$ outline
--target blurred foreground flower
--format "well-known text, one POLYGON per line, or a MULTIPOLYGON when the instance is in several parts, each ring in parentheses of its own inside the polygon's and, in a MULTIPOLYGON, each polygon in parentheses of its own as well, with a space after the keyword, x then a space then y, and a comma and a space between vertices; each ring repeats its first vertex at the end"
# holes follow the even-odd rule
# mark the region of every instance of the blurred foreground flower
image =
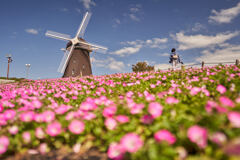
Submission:
POLYGON ((228 118, 231 123, 233 127, 240 128, 240 113, 238 112, 232 112, 228 113, 228 118))
POLYGON ((205 148, 207 145, 207 130, 204 128, 197 125, 195 125, 191 127, 188 130, 187 135, 191 142, 195 143, 201 148, 205 148))
POLYGON ((141 139, 137 134, 133 133, 129 133, 127 134, 121 138, 120 143, 124 150, 125 150, 132 153, 133 151, 133 153, 138 151, 143 145, 143 141, 141 139))
POLYGON ((167 130, 160 130, 154 134, 154 138, 157 139, 155 140, 159 142, 164 141, 168 142, 168 144, 174 144, 176 140, 175 136, 170 132, 167 130))

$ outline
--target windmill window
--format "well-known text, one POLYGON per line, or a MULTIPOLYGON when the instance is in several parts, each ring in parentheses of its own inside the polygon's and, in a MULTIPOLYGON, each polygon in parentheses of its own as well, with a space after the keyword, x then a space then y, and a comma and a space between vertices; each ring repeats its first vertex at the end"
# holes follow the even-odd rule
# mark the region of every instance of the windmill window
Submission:
POLYGON ((82 69, 83 67, 83 71, 85 69, 85 65, 83 63, 82 69))
POLYGON ((73 63, 76 63, 76 60, 73 60, 73 63))
POLYGON ((72 71, 72 75, 76 74, 75 73, 74 68, 72 71))

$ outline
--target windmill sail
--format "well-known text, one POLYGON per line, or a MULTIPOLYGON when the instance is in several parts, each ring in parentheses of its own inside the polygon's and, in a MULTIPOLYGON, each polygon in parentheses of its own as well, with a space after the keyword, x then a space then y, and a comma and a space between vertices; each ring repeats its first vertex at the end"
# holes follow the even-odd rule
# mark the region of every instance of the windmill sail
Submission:
POLYGON ((48 30, 45 35, 49 37, 50 37, 63 40, 68 41, 72 40, 71 39, 70 35, 60 33, 52 31, 50 31, 48 30))
POLYGON ((85 49, 89 51, 93 51, 105 54, 107 50, 108 49, 102 46, 96 45, 92 45, 88 43, 84 44, 81 44, 80 42, 80 44, 76 46, 76 48, 80 48, 85 49))
POLYGON ((65 51, 60 64, 58 68, 58 72, 63 73, 61 72, 65 61, 66 61, 67 57, 68 53, 69 55, 68 51, 65 51))
POLYGON ((103 50, 107 50, 107 48, 106 47, 95 44, 82 41, 79 41, 80 46, 87 46, 91 48, 95 48, 93 49, 98 48, 103 50))
POLYGON ((60 70, 61 73, 65 73, 64 72, 70 59, 72 54, 75 47, 75 45, 72 45, 70 50, 66 57, 66 58, 60 70))
POLYGON ((87 14, 85 14, 83 19, 76 34, 76 37, 83 37, 87 26, 91 17, 91 13, 87 12, 85 13, 87 14))

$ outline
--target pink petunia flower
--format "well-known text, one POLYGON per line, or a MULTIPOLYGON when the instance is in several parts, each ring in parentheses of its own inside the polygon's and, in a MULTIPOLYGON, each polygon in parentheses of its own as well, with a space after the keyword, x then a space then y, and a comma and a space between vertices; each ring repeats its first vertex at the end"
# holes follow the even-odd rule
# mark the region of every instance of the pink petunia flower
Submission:
POLYGON ((0 114, 0 126, 8 125, 7 124, 7 120, 5 119, 3 114, 0 114))
POLYGON ((94 113, 87 112, 83 115, 83 119, 86 120, 91 120, 97 117, 96 116, 94 113))
POLYGON ((0 104, 0 112, 2 112, 4 108, 3 107, 1 103, 0 104))
POLYGON ((146 115, 142 116, 140 121, 145 124, 151 124, 154 120, 153 116, 151 115, 146 115))
POLYGON ((211 113, 213 109, 214 107, 215 109, 218 105, 216 102, 212 101, 209 100, 205 106, 206 111, 209 113, 211 113))
POLYGON ((228 114, 228 118, 231 123, 233 127, 240 128, 240 113, 238 112, 236 112, 232 111, 234 112, 229 112, 228 114))
POLYGON ((79 134, 83 132, 85 127, 84 123, 78 120, 74 120, 69 124, 68 128, 70 131, 71 132, 74 134, 79 134))
POLYGON ((23 140, 25 143, 29 143, 31 140, 31 134, 30 133, 26 131, 26 133, 25 131, 22 135, 23 140))
POLYGON ((152 88, 155 88, 157 86, 153 84, 150 84, 151 89, 152 88))
POLYGON ((87 101, 86 101, 82 103, 81 102, 80 109, 84 111, 88 111, 93 110, 97 108, 97 106, 94 102, 94 101, 89 100, 87 101))
POLYGON ((69 111, 65 117, 66 120, 72 120, 75 116, 76 113, 72 111, 70 113, 69 111))
POLYGON ((52 123, 47 126, 47 130, 46 131, 48 135, 52 136, 56 136, 60 134, 62 130, 61 128, 61 124, 58 122, 54 122, 52 123))
POLYGON ((116 115, 116 120, 120 123, 125 123, 129 122, 129 118, 127 116, 123 115, 118 115, 117 117, 116 115))
POLYGON ((117 109, 117 107, 116 106, 112 106, 110 107, 105 107, 103 111, 103 116, 107 118, 107 117, 111 117, 116 113, 117 109))
POLYGON ((144 104, 139 104, 133 103, 130 111, 131 114, 137 114, 141 113, 143 108, 144 108, 144 104))
POLYGON ((38 148, 40 153, 42 154, 46 154, 49 150, 48 145, 46 143, 42 143, 38 146, 40 147, 38 148))
POLYGON ((77 99, 77 96, 72 96, 72 99, 75 100, 77 99))
POLYGON ((76 145, 75 143, 72 149, 74 153, 78 153, 79 152, 81 148, 81 144, 80 143, 76 143, 76 145))
POLYGON ((235 105, 233 101, 227 97, 223 96, 219 98, 220 103, 224 106, 233 107, 235 107, 235 105))
POLYGON ((129 133, 127 134, 121 138, 120 143, 124 150, 129 151, 127 152, 133 153, 137 152, 143 145, 143 141, 141 139, 137 134, 133 133, 129 133))
POLYGON ((43 139, 45 136, 45 134, 42 128, 41 127, 37 127, 39 128, 36 128, 35 132, 35 136, 39 139, 43 139))
POLYGON ((9 144, 9 140, 8 137, 4 136, 1 136, 0 139, 0 155, 6 152, 9 144))
POLYGON ((210 96, 210 92, 206 89, 202 89, 202 91, 206 96, 210 96))
POLYGON ((220 145, 224 144, 227 140, 227 138, 225 134, 221 132, 217 132, 213 134, 212 134, 210 138, 210 140, 219 145, 220 145))
POLYGON ((55 113, 52 111, 49 110, 42 113, 42 115, 45 123, 46 122, 52 122, 55 118, 55 113))
POLYGON ((226 113, 227 111, 228 110, 224 107, 218 105, 217 107, 216 105, 216 108, 217 112, 222 113, 226 113))
POLYGON ((176 104, 180 101, 174 97, 169 97, 166 99, 166 103, 171 104, 176 104))
POLYGON ((39 100, 33 100, 32 102, 32 106, 35 106, 33 107, 38 109, 41 108, 42 104, 39 100))
POLYGON ((107 129, 108 128, 110 130, 114 130, 116 128, 117 124, 116 120, 110 117, 106 119, 104 123, 107 129))
POLYGON ((40 123, 44 121, 44 118, 43 114, 35 114, 34 119, 36 122, 40 123))
POLYGON ((218 85, 216 89, 219 93, 224 94, 226 91, 226 87, 225 87, 222 85, 218 85))
POLYGON ((195 143, 201 148, 205 148, 207 145, 207 130, 204 128, 197 125, 195 125, 191 127, 188 130, 187 135, 191 142, 195 143))
POLYGON ((151 102, 153 103, 150 103, 148 107, 148 112, 154 117, 152 118, 156 118, 159 117, 162 113, 163 108, 160 104, 156 102, 151 102))
POLYGON ((190 94, 193 96, 197 94, 199 94, 197 93, 201 91, 201 88, 197 87, 194 87, 192 88, 191 89, 190 94))
POLYGON ((135 94, 131 91, 130 91, 126 93, 126 97, 130 98, 135 94))
POLYGON ((240 103, 240 97, 238 97, 235 101, 236 103, 240 103))
POLYGON ((174 144, 176 140, 175 136, 170 132, 167 130, 163 130, 165 129, 161 130, 160 130, 154 134, 154 137, 157 142, 165 141, 169 143, 170 144, 174 144))
POLYGON ((61 114, 60 115, 65 113, 66 112, 73 107, 67 105, 63 105, 62 103, 62 105, 55 109, 55 113, 57 114, 61 114))
POLYGON ((123 156, 125 152, 124 148, 119 144, 117 143, 111 143, 108 149, 107 153, 109 158, 116 160, 120 160, 123 159, 123 156))
POLYGON ((155 96, 152 94, 147 94, 146 97, 146 99, 148 102, 155 101, 155 96))
POLYGON ((32 111, 26 111, 28 112, 24 112, 20 114, 20 120, 24 122, 31 122, 34 118, 35 113, 32 111))
POLYGON ((14 126, 10 127, 8 130, 10 134, 14 135, 18 133, 18 128, 15 124, 14 126))

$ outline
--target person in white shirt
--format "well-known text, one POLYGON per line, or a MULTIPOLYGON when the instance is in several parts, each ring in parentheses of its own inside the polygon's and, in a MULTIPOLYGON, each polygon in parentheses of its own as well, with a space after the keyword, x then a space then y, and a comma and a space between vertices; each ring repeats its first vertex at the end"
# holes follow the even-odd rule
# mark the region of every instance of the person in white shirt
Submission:
POLYGON ((178 63, 184 64, 183 63, 182 61, 181 63, 180 56, 176 53, 176 49, 174 48, 172 48, 170 58, 169 56, 170 60, 169 63, 172 63, 172 67, 173 69, 176 68, 178 63))

